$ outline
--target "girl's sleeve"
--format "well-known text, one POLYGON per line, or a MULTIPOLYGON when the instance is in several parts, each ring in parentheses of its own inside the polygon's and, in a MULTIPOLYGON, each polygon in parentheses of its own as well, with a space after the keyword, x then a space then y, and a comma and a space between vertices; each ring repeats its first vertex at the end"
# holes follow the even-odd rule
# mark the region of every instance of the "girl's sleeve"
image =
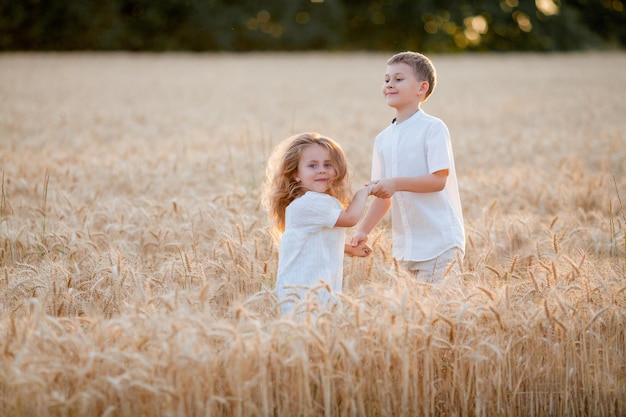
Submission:
POLYGON ((318 229, 324 227, 334 227, 342 210, 341 204, 334 197, 322 193, 308 192, 299 199, 299 208, 297 217, 294 217, 294 221, 307 228, 318 229))

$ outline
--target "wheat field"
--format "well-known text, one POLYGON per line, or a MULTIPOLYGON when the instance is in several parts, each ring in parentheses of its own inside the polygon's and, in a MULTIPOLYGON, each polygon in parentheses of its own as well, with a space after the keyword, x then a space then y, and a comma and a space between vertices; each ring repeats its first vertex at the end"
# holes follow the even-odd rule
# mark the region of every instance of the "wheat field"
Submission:
POLYGON ((293 133, 316 130, 337 140, 347 153, 354 187, 368 180, 373 138, 394 116, 380 95, 387 54, 350 53, 246 54, 2 54, 0 63, 0 416, 626 416, 626 97, 626 53, 459 55, 433 55, 439 86, 422 108, 446 121, 452 136, 467 234, 467 250, 456 285, 434 287, 414 282, 397 271, 392 257, 388 217, 371 235, 372 256, 345 259, 343 301, 331 311, 318 311, 305 299, 301 307, 316 314, 317 320, 281 318, 273 292, 278 255, 258 195, 267 159, 275 144, 293 133))

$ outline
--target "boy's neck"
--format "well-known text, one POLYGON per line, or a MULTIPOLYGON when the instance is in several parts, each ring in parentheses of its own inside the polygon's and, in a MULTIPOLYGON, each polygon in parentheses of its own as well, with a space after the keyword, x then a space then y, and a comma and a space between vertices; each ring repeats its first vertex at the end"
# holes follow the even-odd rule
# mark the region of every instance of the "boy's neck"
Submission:
POLYGON ((399 124, 408 119, 421 109, 420 108, 419 102, 415 108, 415 106, 403 109, 396 109, 396 111, 395 124, 399 124))

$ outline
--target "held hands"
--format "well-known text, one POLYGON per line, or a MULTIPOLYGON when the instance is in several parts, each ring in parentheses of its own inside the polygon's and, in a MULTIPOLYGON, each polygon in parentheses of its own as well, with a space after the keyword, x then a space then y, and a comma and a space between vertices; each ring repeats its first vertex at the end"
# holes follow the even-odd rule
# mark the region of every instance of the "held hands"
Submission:
MULTIPOLYGON (((366 245, 368 239, 368 235, 361 231, 356 231, 352 237, 350 241, 350 245, 352 248, 356 248, 361 246, 362 245, 366 245)), ((368 251, 371 252, 371 249, 368 251)))
MULTIPOLYGON (((371 253, 371 248, 367 245, 368 235, 360 230, 357 230, 352 237, 349 243, 345 245, 345 253, 351 256, 368 257, 371 253)), ((382 198, 388 198, 383 196, 390 192, 392 195, 395 190, 391 191, 391 185, 393 185, 392 181, 381 180, 371 182, 365 185, 359 192, 363 190, 367 190, 367 196, 373 195, 382 198)))
MULTIPOLYGON (((357 230, 350 239, 350 243, 345 246, 353 250, 357 250, 357 248, 366 248, 364 253, 367 254, 363 256, 367 256, 371 253, 371 249, 366 244, 368 239, 368 235, 363 231, 357 230)), ((378 181, 375 181, 365 185, 364 189, 367 189, 368 196, 374 195, 374 191, 376 184, 377 186, 378 181)))
POLYGON ((369 191, 369 195, 373 195, 379 198, 391 198, 396 191, 396 187, 393 178, 389 178, 371 182, 367 186, 369 191))
POLYGON ((360 244, 354 245, 351 244, 345 245, 345 253, 351 256, 366 257, 370 255, 371 253, 371 247, 367 246, 365 242, 361 242, 360 244))
MULTIPOLYGON (((373 195, 378 198, 385 199, 389 198, 397 191, 395 182, 393 178, 369 182, 361 189, 366 189, 368 196, 373 195)), ((362 253, 355 256, 367 256, 371 253, 371 249, 366 244, 368 240, 368 234, 361 230, 357 230, 350 239, 350 243, 346 245, 346 249, 345 252, 351 254, 353 250, 362 253)), ((388 206, 384 208, 384 212, 381 212, 381 216, 387 211, 388 206)))

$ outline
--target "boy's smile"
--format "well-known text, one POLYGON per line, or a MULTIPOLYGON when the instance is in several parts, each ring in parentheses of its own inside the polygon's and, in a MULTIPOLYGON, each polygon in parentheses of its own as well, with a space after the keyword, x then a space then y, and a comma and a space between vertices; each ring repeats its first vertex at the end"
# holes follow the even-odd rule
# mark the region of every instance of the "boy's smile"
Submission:
POLYGON ((386 102, 389 106, 395 108, 399 115, 406 113, 411 114, 419 109, 420 102, 423 101, 425 93, 428 89, 428 82, 418 80, 412 67, 405 63, 400 62, 398 63, 390 64, 387 68, 382 89, 386 102))

